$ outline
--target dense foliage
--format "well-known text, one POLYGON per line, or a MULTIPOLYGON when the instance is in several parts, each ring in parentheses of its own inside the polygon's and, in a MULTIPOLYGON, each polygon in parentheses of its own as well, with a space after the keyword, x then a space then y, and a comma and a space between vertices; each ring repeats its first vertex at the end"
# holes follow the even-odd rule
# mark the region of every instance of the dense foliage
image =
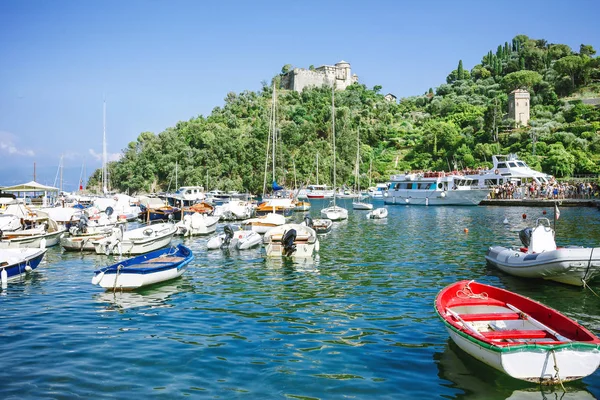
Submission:
MULTIPOLYGON (((353 186, 358 137, 360 133, 361 187, 366 187, 370 181, 386 181, 392 173, 411 169, 434 170, 489 166, 493 154, 517 153, 533 167, 560 177, 600 173, 600 109, 577 99, 600 97, 600 59, 590 45, 581 45, 577 53, 565 44, 552 44, 520 35, 484 56, 481 63, 467 71, 460 60, 457 69, 448 74, 446 83, 422 95, 403 99, 398 103, 386 101, 379 85, 370 90, 358 83, 335 93, 335 132, 337 183, 353 186), (515 127, 515 122, 506 118, 509 92, 517 88, 526 88, 531 94, 531 119, 528 127, 515 127)), ((175 190, 175 174, 179 185, 203 185, 211 189, 235 190, 262 193, 266 170, 270 185, 273 162, 267 154, 273 88, 265 83, 259 92, 228 93, 223 108, 217 106, 208 117, 198 116, 157 134, 144 132, 124 150, 121 160, 108 164, 110 188, 131 193, 175 190)), ((332 182, 332 126, 331 89, 324 88, 305 89, 302 93, 277 89, 276 125, 279 139, 276 151, 276 180, 288 186, 332 182), (319 177, 315 176, 317 152, 319 156, 319 177)), ((101 171, 97 170, 87 186, 98 185, 101 171)), ((292 68, 287 64, 281 71, 292 68)))

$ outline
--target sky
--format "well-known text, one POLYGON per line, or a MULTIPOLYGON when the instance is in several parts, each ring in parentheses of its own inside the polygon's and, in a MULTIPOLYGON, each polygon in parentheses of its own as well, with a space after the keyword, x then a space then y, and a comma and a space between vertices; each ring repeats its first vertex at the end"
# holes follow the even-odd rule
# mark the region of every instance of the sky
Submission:
POLYGON ((520 34, 554 43, 565 43, 577 52, 580 44, 590 44, 600 52, 599 0, 492 1, 448 0, 336 1, 228 1, 52 0, 1 0, 0 5, 0 186, 32 180, 35 166, 36 180, 46 184, 56 184, 61 157, 73 191, 81 175, 88 176, 101 165, 103 129, 103 105, 106 101, 106 141, 109 160, 116 160, 127 146, 145 131, 159 133, 180 121, 211 113, 215 107, 222 107, 228 92, 257 91, 287 64, 300 68, 334 64, 341 60, 348 61, 360 82, 370 88, 380 84, 383 93, 392 93, 399 98, 421 94, 440 85, 461 59, 465 68, 472 68, 490 50, 520 34))

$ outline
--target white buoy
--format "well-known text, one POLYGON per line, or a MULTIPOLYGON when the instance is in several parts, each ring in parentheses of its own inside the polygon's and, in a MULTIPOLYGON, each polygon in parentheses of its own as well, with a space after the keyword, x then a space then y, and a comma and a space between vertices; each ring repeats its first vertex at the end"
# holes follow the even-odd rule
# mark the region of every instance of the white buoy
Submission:
POLYGON ((427 196, 426 198, 426 206, 430 205, 429 204, 429 200, 427 196))
POLYGON ((1 286, 3 290, 7 288, 8 279, 8 275, 7 272, 5 268, 4 267, 0 273, 1 286))
POLYGON ((24 269, 26 273, 29 273, 34 270, 32 268, 30 265, 26 265, 24 269))
POLYGON ((507 218, 505 216, 505 219, 503 221, 504 224, 508 224, 509 222, 507 218))
POLYGON ((409 202, 409 199, 407 199, 409 198, 405 199, 405 201, 408 205, 409 202))
POLYGON ((446 197, 446 193, 444 192, 442 192, 440 196, 443 198, 446 197))

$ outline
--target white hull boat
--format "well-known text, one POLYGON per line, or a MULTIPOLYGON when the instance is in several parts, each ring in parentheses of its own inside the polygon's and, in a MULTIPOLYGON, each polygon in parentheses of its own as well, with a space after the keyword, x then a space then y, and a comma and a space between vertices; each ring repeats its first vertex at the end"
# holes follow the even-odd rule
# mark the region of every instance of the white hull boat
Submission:
POLYGON ((228 225, 224 227, 224 233, 216 236, 210 239, 207 244, 207 248, 210 250, 221 249, 226 249, 245 250, 259 246, 262 242, 262 238, 260 234, 251 230, 237 230, 235 231, 228 225))
POLYGON ((353 202, 352 205, 354 210, 372 210, 373 208, 373 204, 369 203, 361 202, 353 202))
POLYGON ((378 208, 368 213, 367 214, 367 218, 370 219, 382 219, 387 218, 388 214, 388 210, 385 208, 378 208))
POLYGON ((348 210, 339 206, 333 205, 335 206, 328 207, 321 210, 321 217, 332 221, 336 221, 343 220, 348 218, 348 210))
POLYGON ((274 227, 279 226, 285 224, 285 217, 281 214, 274 213, 270 213, 263 216, 249 219, 243 222, 242 225, 245 229, 249 229, 260 234, 265 234, 269 230, 274 227))
POLYGON ((96 271, 92 280, 92 284, 98 285, 106 289, 121 290, 132 290, 177 278, 183 274, 194 257, 192 251, 188 248, 180 244, 176 248, 162 249, 157 250, 125 260, 120 261, 112 265, 96 271))
POLYGON ((531 230, 526 229, 520 232, 520 236, 525 246, 518 249, 499 246, 490 247, 485 258, 488 263, 504 272, 515 276, 527 278, 538 278, 550 280, 572 285, 581 286, 600 275, 600 248, 568 247, 557 248, 554 239, 554 233, 547 218, 539 218, 535 227, 531 230))
POLYGON ((461 281, 444 288, 437 296, 435 302, 435 310, 444 323, 451 338, 461 349, 475 358, 514 378, 531 382, 553 385, 583 378, 595 372, 600 364, 600 340, 584 327, 555 310, 533 300, 505 290, 471 281, 461 281))
POLYGON ((330 232, 332 228, 333 224, 333 222, 329 219, 314 219, 312 222, 312 227, 316 232, 318 234, 324 234, 330 232))
POLYGON ((282 257, 301 258, 312 257, 319 249, 320 244, 315 230, 304 224, 285 224, 269 230, 264 236, 263 240, 266 250, 266 257, 282 257))
POLYGON ((14 232, 6 233, 0 241, 0 248, 6 249, 21 248, 32 248, 51 247, 57 245, 62 237, 66 234, 66 228, 60 228, 53 232, 48 232, 43 228, 33 228, 14 232))
POLYGON ((118 254, 141 254, 162 248, 169 245, 177 229, 173 223, 159 223, 150 225, 128 231, 122 232, 120 228, 114 228, 112 235, 106 238, 93 242, 97 254, 109 254, 112 252, 118 254))
POLYGON ((106 238, 112 235, 112 229, 104 232, 98 233, 93 233, 64 236, 60 239, 60 245, 67 251, 95 251, 95 247, 93 242, 106 238))
POLYGON ((177 229, 177 234, 185 236, 206 235, 215 232, 219 217, 211 216, 199 213, 192 214, 188 214, 184 216, 182 221, 180 221, 175 225, 177 229))

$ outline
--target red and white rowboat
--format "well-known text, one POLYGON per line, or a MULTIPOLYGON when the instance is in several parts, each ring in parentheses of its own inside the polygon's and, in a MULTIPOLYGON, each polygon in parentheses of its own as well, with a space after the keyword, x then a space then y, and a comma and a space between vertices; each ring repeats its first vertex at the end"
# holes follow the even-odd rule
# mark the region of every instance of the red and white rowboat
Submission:
POLYGON ((555 310, 529 298, 495 287, 464 280, 446 287, 437 296, 435 302, 436 312, 443 321, 453 341, 462 349, 477 359, 515 378, 532 382, 547 384, 555 384, 583 378, 593 373, 600 364, 600 339, 581 325, 555 310))

